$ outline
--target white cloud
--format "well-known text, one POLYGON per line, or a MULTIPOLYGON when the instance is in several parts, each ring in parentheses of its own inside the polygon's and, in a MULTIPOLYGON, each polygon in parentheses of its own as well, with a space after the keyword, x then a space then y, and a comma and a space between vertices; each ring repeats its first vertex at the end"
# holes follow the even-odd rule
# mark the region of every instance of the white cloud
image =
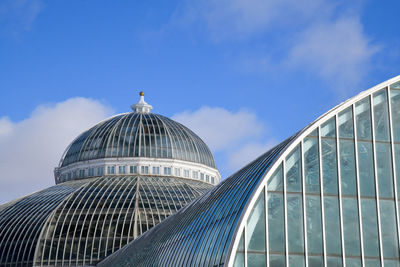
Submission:
POLYGON ((72 98, 65 101, 52 105, 40 106, 35 109, 29 118, 19 122, 12 122, 6 117, 0 118, 0 161, 0 203, 2 203, 54 184, 53 170, 58 164, 62 154, 70 142, 78 135, 85 130, 99 121, 109 116, 112 112, 110 108, 95 100, 84 98, 72 98))
POLYGON ((235 112, 232 112, 220 107, 209 107, 205 106, 193 112, 188 111, 176 114, 172 118, 188 127, 201 137, 205 142, 214 152, 226 149, 238 142, 241 142, 249 138, 259 136, 264 130, 264 126, 254 113, 243 109, 235 112))
POLYGON ((234 169, 238 170, 257 158, 259 156, 266 152, 274 146, 277 142, 273 140, 271 140, 264 143, 248 143, 239 148, 231 153, 228 158, 228 165, 231 169, 236 170, 234 169))
POLYGON ((302 32, 296 40, 294 45, 289 53, 289 63, 297 67, 305 68, 317 73, 322 77, 334 83, 337 88, 350 90, 354 88, 345 88, 354 86, 367 74, 371 58, 377 51, 377 47, 373 46, 363 31, 363 28, 358 18, 354 17, 344 17, 332 22, 326 22, 314 25, 302 32))

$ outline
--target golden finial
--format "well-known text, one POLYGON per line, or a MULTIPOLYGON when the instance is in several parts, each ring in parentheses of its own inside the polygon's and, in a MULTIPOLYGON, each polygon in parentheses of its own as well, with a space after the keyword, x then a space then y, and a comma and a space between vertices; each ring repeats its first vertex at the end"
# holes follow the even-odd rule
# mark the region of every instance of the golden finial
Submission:
POLYGON ((140 96, 144 96, 144 92, 142 90, 140 93, 140 96))

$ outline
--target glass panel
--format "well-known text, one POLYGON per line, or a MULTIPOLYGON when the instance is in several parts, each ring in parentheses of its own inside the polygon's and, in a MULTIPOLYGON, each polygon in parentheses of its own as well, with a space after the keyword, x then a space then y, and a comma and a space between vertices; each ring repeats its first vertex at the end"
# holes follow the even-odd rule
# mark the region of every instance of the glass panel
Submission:
POLYGON ((285 256, 283 255, 278 255, 270 254, 269 257, 269 262, 271 267, 285 267, 285 256))
POLYGON ((395 82, 397 83, 392 84, 390 87, 394 89, 400 89, 400 82, 395 82))
POLYGON ((371 199, 362 199, 361 203, 363 231, 363 236, 364 250, 365 256, 375 257, 379 257, 379 249, 378 236, 377 221, 376 204, 375 200, 371 199))
POLYGON ((368 142, 361 142, 363 141, 357 143, 359 171, 359 177, 361 196, 375 196, 375 190, 374 171, 374 167, 372 147, 372 143, 368 142))
POLYGON ((309 256, 308 259, 308 266, 311 267, 320 267, 324 265, 323 262, 323 257, 321 256, 309 256))
POLYGON ((342 259, 338 257, 327 257, 327 266, 332 267, 341 267, 342 265, 342 259))
POLYGON ((389 132, 388 115, 388 111, 387 94, 386 89, 383 89, 373 95, 374 115, 374 122, 375 136, 376 140, 385 141, 389 141, 389 132))
POLYGON ((306 215, 307 228, 308 252, 314 254, 322 254, 323 250, 322 245, 322 232, 321 213, 320 196, 312 196, 306 195, 306 211, 307 217, 306 215))
POLYGON ((342 138, 352 138, 354 137, 353 132, 354 134, 353 126, 353 122, 352 107, 350 107, 345 110, 339 113, 338 119, 339 129, 339 137, 342 138))
POLYGON ((261 267, 265 267, 266 265, 266 256, 265 254, 261 254, 249 253, 248 252, 247 257, 248 266, 261 267))
POLYGON ((380 266, 380 260, 378 259, 365 259, 365 267, 373 267, 380 266))
POLYGON ((369 97, 367 97, 362 100, 356 103, 355 109, 356 111, 356 123, 357 137, 360 141, 360 139, 365 140, 371 140, 371 121, 370 106, 370 102, 369 97))
POLYGON ((239 251, 243 251, 243 253, 245 249, 244 246, 244 230, 241 235, 241 238, 240 238, 237 250, 239 251))
POLYGON ((338 194, 337 177, 337 165, 336 146, 336 142, 334 139, 322 138, 321 142, 322 154, 322 165, 323 177, 324 193, 333 194, 338 194))
POLYGON ((400 262, 397 260, 392 260, 384 259, 384 266, 387 267, 398 267, 400 266, 400 262))
POLYGON ((392 258, 396 258, 400 255, 398 253, 397 230, 395 216, 395 212, 394 201, 388 200, 380 200, 380 204, 381 222, 381 229, 382 239, 383 253, 384 257, 392 258))
POLYGON ((234 265, 232 266, 237 267, 244 267, 244 254, 242 253, 236 253, 235 258, 234 265))
POLYGON ((377 171, 379 190, 379 197, 393 197, 393 185, 391 155, 391 151, 390 144, 384 143, 376 143, 376 155, 377 167, 377 171))
POLYGON ((289 258, 289 265, 292 267, 303 267, 304 265, 304 256, 296 255, 290 255, 289 258))
POLYGON ((354 141, 350 140, 340 140, 340 165, 341 175, 342 195, 356 195, 356 187, 355 164, 354 145, 354 141))
POLYGON ((396 144, 394 145, 395 153, 396 173, 397 185, 398 199, 400 199, 400 146, 399 144, 396 144))
POLYGON ((264 190, 261 194, 255 204, 247 222, 247 228, 246 226, 247 236, 247 247, 248 251, 265 251, 265 239, 266 235, 265 230, 265 205, 264 190))
POLYGON ((324 123, 321 127, 321 136, 324 137, 336 137, 335 116, 333 118, 324 123))
POLYGON ((314 137, 315 138, 305 138, 303 146, 304 149, 305 183, 306 192, 311 192, 318 193, 320 192, 319 175, 319 158, 318 143, 318 139, 314 137))
POLYGON ((393 137, 395 142, 400 142, 400 90, 391 90, 391 113, 392 117, 393 137))
POLYGON ((288 194, 287 197, 287 207, 288 233, 289 253, 296 253, 300 252, 300 253, 304 252, 303 226, 302 205, 302 200, 301 195, 292 195, 288 194))
POLYGON ((285 252, 285 245, 284 224, 284 213, 283 198, 283 194, 279 193, 268 193, 268 230, 269 246, 269 250, 273 252, 285 252))
POLYGON ((300 150, 299 146, 297 146, 286 159, 286 166, 285 164, 286 172, 286 180, 287 188, 286 188, 288 192, 302 192, 301 187, 302 189, 301 182, 301 163, 300 150))
POLYGON ((346 256, 359 256, 360 254, 359 224, 358 215, 357 199, 353 198, 343 198, 343 220, 344 234, 345 250, 346 256))
POLYGON ((340 217, 339 213, 338 198, 336 197, 326 196, 324 197, 325 219, 326 239, 326 246, 327 254, 336 255, 341 255, 341 244, 340 223, 339 219, 340 217))
POLYGON ((360 267, 361 265, 361 259, 359 258, 346 258, 346 267, 360 267))
POLYGON ((282 165, 279 166, 279 167, 274 173, 268 181, 267 184, 267 190, 270 191, 283 191, 283 180, 282 169, 282 165))

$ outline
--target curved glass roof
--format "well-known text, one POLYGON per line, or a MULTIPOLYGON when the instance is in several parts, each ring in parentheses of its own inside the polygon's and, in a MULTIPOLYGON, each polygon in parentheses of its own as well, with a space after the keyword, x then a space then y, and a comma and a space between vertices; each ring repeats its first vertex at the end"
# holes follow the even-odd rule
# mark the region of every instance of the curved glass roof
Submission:
POLYGON ((15 266, 29 265, 51 266, 68 265, 93 265, 132 240, 210 189, 212 185, 199 181, 181 178, 173 177, 130 175, 122 176, 106 176, 66 182, 49 188, 4 205, 0 210, 0 265, 15 266))
POLYGON ((399 242, 399 202, 400 167, 396 166, 400 159, 400 75, 369 90, 365 91, 334 108, 300 131, 219 184, 206 194, 179 211, 103 261, 97 266, 129 266, 133 264, 141 266, 265 266, 266 260, 273 266, 283 266, 290 264, 297 266, 313 266, 311 261, 323 259, 324 264, 336 263, 341 266, 342 261, 359 267, 364 260, 376 267, 380 263, 391 264, 399 262, 398 246, 399 242), (327 229, 320 252, 316 253, 313 247, 305 247, 323 235, 320 229, 327 229), (324 226, 318 230, 307 232, 318 225, 317 210, 324 216, 324 209, 318 208, 317 203, 323 203, 326 218, 320 218, 324 226), (370 246, 373 234, 377 254, 372 256, 363 246, 370 246), (362 234, 360 224, 371 223, 362 234), (365 209, 366 203, 370 204, 379 208, 365 209), (266 222, 270 213, 279 212, 270 216, 275 220, 266 222), (335 246, 329 238, 339 241, 335 246), (372 215, 375 221, 375 227, 371 219, 372 215), (366 146, 372 151, 367 153, 366 146))
POLYGON ((186 161, 203 164, 216 169, 216 165, 213 157, 208 147, 196 134, 186 127, 179 123, 161 115, 150 113, 143 113, 135 112, 117 115, 96 125, 83 133, 74 140, 67 149, 60 163, 60 167, 64 167, 77 162, 85 161, 95 159, 110 158, 133 157, 160 158, 176 159, 186 161))

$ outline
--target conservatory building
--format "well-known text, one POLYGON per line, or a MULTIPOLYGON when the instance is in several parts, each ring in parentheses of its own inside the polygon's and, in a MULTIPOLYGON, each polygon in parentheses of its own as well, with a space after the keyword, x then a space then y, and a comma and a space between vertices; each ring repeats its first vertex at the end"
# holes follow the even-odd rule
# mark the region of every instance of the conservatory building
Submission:
POLYGON ((237 267, 272 266, 400 266, 399 249, 400 145, 400 75, 361 93, 337 106, 300 131, 267 152, 198 198, 98 264, 100 266, 233 266, 237 267))
POLYGON ((193 132, 181 124, 163 116, 149 112, 153 108, 144 101, 142 92, 138 104, 132 106, 133 112, 117 115, 101 122, 79 135, 66 150, 55 172, 56 185, 5 204, 0 206, 0 266, 88 266, 93 265, 119 249, 158 223, 207 191, 220 181, 220 176, 213 157, 207 145, 193 132))

